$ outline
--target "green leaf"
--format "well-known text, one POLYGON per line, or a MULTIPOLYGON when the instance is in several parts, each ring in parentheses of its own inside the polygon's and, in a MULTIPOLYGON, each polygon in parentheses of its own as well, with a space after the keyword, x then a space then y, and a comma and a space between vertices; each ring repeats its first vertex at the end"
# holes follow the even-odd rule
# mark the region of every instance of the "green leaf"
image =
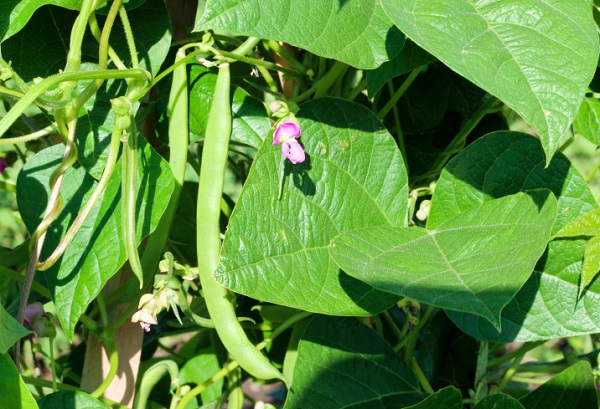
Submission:
POLYGON ((23 28, 29 21, 34 12, 39 8, 44 5, 50 4, 66 8, 72 10, 78 10, 83 0, 32 0, 28 1, 16 0, 3 0, 0 4, 0 43, 15 34, 23 28))
POLYGON ((395 408, 404 407, 419 402, 423 397, 419 391, 417 380, 411 370, 398 356, 389 344, 372 330, 354 318, 338 318, 322 316, 316 316, 310 322, 298 346, 298 354, 292 383, 284 409, 307 408, 331 409, 348 408, 395 408))
POLYGON ((590 97, 586 97, 581 104, 579 112, 573 124, 575 131, 583 136, 590 141, 600 147, 600 101, 598 98, 590 97))
POLYGON ((257 299, 304 310, 335 315, 367 315, 387 309, 398 297, 380 292, 340 271, 330 258, 327 249, 330 239, 342 232, 365 226, 405 226, 407 222, 407 178, 401 155, 393 139, 373 114, 363 106, 341 99, 321 98, 302 105, 298 117, 302 133, 300 140, 307 154, 306 162, 293 165, 286 160, 283 196, 278 201, 279 191, 278 171, 281 161, 281 147, 266 139, 257 155, 230 221, 224 240, 221 263, 215 274, 216 279, 231 290, 257 299))
MULTIPOLYGON (((103 196, 94 207, 62 257, 55 265, 44 273, 55 302, 58 316, 67 335, 71 337, 78 319, 92 300, 97 296, 104 285, 124 263, 126 259, 121 237, 121 208, 120 204, 121 166, 119 161, 103 196)), ((143 139, 139 137, 139 167, 136 236, 138 243, 154 229, 166 206, 174 185, 169 166, 143 139)), ((23 219, 30 232, 35 230, 41 219, 49 193, 48 184, 50 176, 62 159, 64 145, 58 145, 42 151, 28 161, 19 175, 17 183, 17 198, 23 219)), ((61 190, 63 209, 48 231, 41 259, 48 257, 60 240, 97 184, 95 180, 81 168, 72 167, 66 172, 61 190)))
POLYGON ((407 73, 417 68, 430 63, 437 59, 432 56, 413 42, 407 39, 399 54, 389 61, 384 63, 379 67, 374 70, 370 70, 366 71, 368 95, 372 97, 390 80, 394 78, 407 73))
MULTIPOLYGON (((463 408, 461 391, 451 385, 436 392, 417 404, 407 407, 407 409, 461 409, 463 408)), ((387 405, 386 408, 390 408, 387 405)))
POLYGON ((474 409, 525 409, 521 403, 515 399, 508 395, 502 394, 494 394, 486 397, 477 403, 474 409))
MULTIPOLYGON (((552 190, 558 201, 558 213, 553 229, 554 234, 569 223, 597 207, 595 200, 586 182, 563 154, 557 153, 546 169, 544 154, 539 141, 528 135, 512 132, 495 132, 474 142, 455 157, 445 168, 438 181, 427 226, 432 229, 457 214, 475 205, 500 197, 531 189, 544 188, 552 190)), ((477 338, 497 342, 526 341, 557 338, 599 331, 600 309, 598 305, 600 297, 600 285, 593 283, 579 302, 577 302, 578 286, 586 240, 552 240, 545 255, 538 264, 535 272, 514 299, 502 311, 502 333, 498 332, 491 324, 473 315, 449 311, 448 315, 465 332, 477 338)))
POLYGON ((39 402, 40 406, 40 409, 108 409, 108 407, 85 392, 80 391, 62 390, 43 397, 39 402))
POLYGON ((574 408, 598 408, 598 400, 594 377, 589 361, 579 361, 568 368, 532 392, 520 399, 520 402, 525 409, 551 409, 574 408))
POLYGON ((589 1, 556 0, 550 3, 533 0, 512 1, 508 6, 505 2, 475 2, 468 0, 435 1, 427 0, 407 0, 402 1, 382 1, 383 7, 393 21, 409 38, 460 74, 500 99, 525 119, 539 134, 549 163, 561 139, 576 116, 582 99, 595 71, 598 59, 598 37, 589 1))
POLYGON ((0 386, 3 392, 3 396, 0 400, 0 409, 13 409, 17 408, 24 409, 37 409, 38 405, 20 375, 11 358, 5 354, 0 354, 0 386))
MULTIPOLYGON (((189 383, 200 385, 211 378, 221 367, 217 356, 213 353, 207 353, 205 352, 195 356, 185 362, 179 373, 179 385, 183 385, 189 383)), ((224 380, 222 378, 212 383, 202 392, 202 403, 211 402, 221 397, 224 380)))
POLYGON ((246 35, 286 42, 323 57, 331 58, 344 62, 357 68, 372 69, 393 58, 401 49, 404 43, 404 37, 385 14, 378 0, 345 1, 333 0, 306 0, 301 2, 289 0, 207 0, 203 14, 197 16, 194 31, 203 31, 209 29, 220 29, 237 32, 246 35))
POLYGON ((566 237, 589 236, 595 236, 600 235, 600 208, 596 208, 569 223, 554 235, 554 237, 566 237))
POLYGON ((3 331, 0 331, 0 354, 6 354, 9 349, 20 339, 30 334, 31 332, 21 325, 6 311, 2 305, 0 305, 0 327, 3 331))
MULTIPOLYGON (((258 149, 269 132, 271 128, 269 116, 263 103, 250 95, 243 89, 239 87, 233 87, 232 106, 233 121, 231 139, 258 149)), ((210 108, 213 97, 216 79, 216 75, 209 73, 205 67, 193 64, 190 69, 190 142, 195 142, 204 137, 210 108)))
POLYGON ((556 200, 548 190, 522 193, 491 201, 472 207, 441 224, 434 230, 415 228, 371 227, 345 233, 333 239, 330 246, 330 253, 336 263, 350 275, 363 281, 379 290, 416 299, 441 308, 472 313, 489 320, 495 327, 500 328, 500 313, 529 277, 537 261, 542 254, 550 237, 550 230, 556 214, 556 200))
POLYGON ((578 298, 579 298, 587 286, 591 283, 598 273, 600 269, 600 236, 594 236, 586 245, 582 269, 581 281, 580 281, 578 298))

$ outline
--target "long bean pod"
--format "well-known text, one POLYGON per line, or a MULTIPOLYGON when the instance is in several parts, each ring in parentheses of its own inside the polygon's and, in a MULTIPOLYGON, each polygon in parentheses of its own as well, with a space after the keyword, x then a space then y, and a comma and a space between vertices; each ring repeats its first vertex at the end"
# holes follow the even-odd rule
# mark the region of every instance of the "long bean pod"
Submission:
POLYGON ((232 127, 232 120, 230 98, 230 72, 228 63, 223 62, 219 66, 213 101, 210 110, 202 155, 197 208, 197 247, 200 278, 208 311, 214 324, 219 337, 230 354, 240 365, 245 370, 254 377, 264 379, 283 378, 279 372, 259 350, 249 341, 236 316, 234 307, 227 289, 213 279, 212 275, 219 264, 221 243, 219 219, 225 172, 228 155, 228 148, 232 127))

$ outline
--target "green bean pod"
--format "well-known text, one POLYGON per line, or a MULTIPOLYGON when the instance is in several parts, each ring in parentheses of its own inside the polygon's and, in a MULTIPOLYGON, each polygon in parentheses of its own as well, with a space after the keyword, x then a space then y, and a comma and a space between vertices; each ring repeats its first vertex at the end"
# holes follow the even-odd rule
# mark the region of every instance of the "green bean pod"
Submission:
POLYGON ((234 360, 252 376, 262 379, 283 379, 282 375, 256 347, 249 341, 238 320, 227 289, 213 279, 212 275, 219 264, 221 244, 219 220, 224 178, 228 157, 228 148, 232 127, 232 118, 230 100, 230 76, 229 63, 220 63, 214 94, 207 125, 202 156, 197 207, 197 248, 200 279, 208 311, 222 342, 234 360))

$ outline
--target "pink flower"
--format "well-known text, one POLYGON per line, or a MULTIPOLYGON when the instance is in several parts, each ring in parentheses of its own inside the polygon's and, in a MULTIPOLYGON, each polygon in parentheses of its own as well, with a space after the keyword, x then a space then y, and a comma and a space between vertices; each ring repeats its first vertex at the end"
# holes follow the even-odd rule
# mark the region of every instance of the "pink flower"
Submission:
POLYGON ((282 151, 283 155, 287 158, 294 164, 304 162, 305 158, 305 153, 301 145, 296 140, 292 140, 289 144, 284 142, 282 146, 282 151))
POLYGON ((300 128, 298 124, 290 121, 286 121, 279 124, 273 135, 273 141, 274 145, 282 145, 282 155, 287 158, 294 164, 304 162, 305 158, 306 158, 304 150, 300 144, 296 139, 300 137, 300 128))

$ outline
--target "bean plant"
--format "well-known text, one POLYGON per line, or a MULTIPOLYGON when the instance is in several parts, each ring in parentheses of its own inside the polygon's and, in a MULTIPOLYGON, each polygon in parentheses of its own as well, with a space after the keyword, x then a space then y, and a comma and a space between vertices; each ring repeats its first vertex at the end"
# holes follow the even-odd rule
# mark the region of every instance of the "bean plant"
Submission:
POLYGON ((599 1, 384 0, 5 0, 0 3, 0 237, 0 360, 1 408, 283 408, 287 409, 388 408, 598 408, 600 339, 600 210, 590 184, 599 163, 582 176, 565 152, 570 145, 586 141, 591 155, 600 146, 599 1))

